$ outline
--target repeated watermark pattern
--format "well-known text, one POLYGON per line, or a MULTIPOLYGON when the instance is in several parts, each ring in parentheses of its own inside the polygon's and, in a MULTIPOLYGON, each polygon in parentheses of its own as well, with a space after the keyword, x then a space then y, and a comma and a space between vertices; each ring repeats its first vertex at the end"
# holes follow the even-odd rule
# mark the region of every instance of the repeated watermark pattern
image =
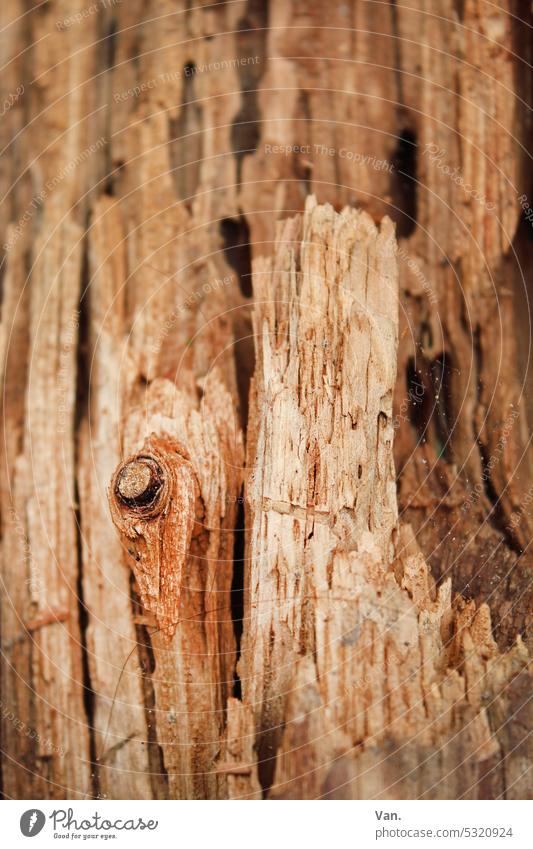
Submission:
POLYGON ((1 106, 0 113, 0 117, 4 117, 14 104, 17 103, 21 96, 24 94, 25 88, 23 84, 20 84, 15 91, 9 94, 5 99, 1 106))
POLYGON ((462 187, 466 194, 471 197, 484 206, 487 211, 491 212, 496 209, 496 204, 488 201, 486 197, 470 184, 465 182, 463 175, 458 167, 451 167, 444 161, 447 151, 434 143, 427 143, 423 151, 424 155, 429 157, 429 161, 435 164, 438 169, 453 182, 457 185, 462 187))
POLYGON ((113 100, 115 103, 127 101, 130 97, 138 97, 140 94, 153 89, 162 83, 172 82, 186 78, 190 78, 203 73, 210 73, 230 69, 234 69, 251 64, 258 64, 262 59, 258 56, 247 56, 245 57, 219 60, 208 64, 201 64, 195 65, 191 63, 185 65, 182 69, 163 72, 155 77, 137 84, 131 88, 118 92, 113 92, 113 100))
POLYGON ((30 543, 23 524, 16 510, 12 506, 9 510, 9 514, 14 527, 15 533, 22 545, 22 555, 23 561, 27 564, 29 571, 29 577, 24 580, 33 599, 37 599, 42 593, 44 589, 37 564, 32 554, 30 543))
POLYGON ((435 305, 438 301, 438 297, 435 291, 415 260, 410 256, 406 249, 403 246, 398 248, 397 253, 398 258, 403 261, 412 272, 417 279, 425 293, 430 304, 435 305))
POLYGON ((374 155, 366 154, 343 147, 338 149, 333 147, 322 144, 276 144, 264 143, 264 153, 266 154, 290 156, 296 154, 310 155, 313 153, 320 156, 329 156, 347 160, 359 165, 365 165, 377 170, 385 170, 392 173, 394 166, 386 160, 378 159, 374 155))
POLYGON ((233 69, 247 65, 260 63, 261 59, 258 55, 251 56, 220 60, 215 61, 207 64, 201 63, 197 65, 191 64, 186 65, 184 69, 184 74, 187 78, 198 74, 215 72, 222 70, 233 69))
MULTIPOLYGON (((499 463, 507 442, 516 420, 519 416, 519 410, 515 409, 507 416, 502 430, 502 434, 499 439, 496 448, 484 467, 481 478, 484 483, 490 480, 490 473, 499 463)), ((471 506, 477 502, 484 491, 484 487, 483 483, 477 483, 466 498, 461 507, 462 512, 470 510, 471 506)))
POLYGON ((80 311, 78 310, 72 313, 66 333, 65 339, 61 347, 59 354, 60 363, 57 378, 57 411, 58 415, 57 432, 61 434, 65 433, 68 425, 67 415, 71 408, 71 404, 67 401, 71 393, 72 384, 71 375, 71 367, 72 353, 77 343, 80 318, 80 311))
POLYGON ((78 154, 46 182, 42 190, 35 195, 13 229, 8 240, 3 245, 4 251, 9 252, 16 243, 24 231, 25 227, 32 219, 50 193, 66 178, 73 174, 77 167, 84 162, 94 153, 106 145, 107 141, 104 137, 101 137, 78 154))
POLYGON ((150 347, 151 353, 155 355, 159 354, 161 347, 182 313, 203 300, 209 294, 231 284, 232 277, 228 275, 222 278, 216 278, 212 281, 207 282, 193 292, 183 301, 178 304, 163 324, 157 340, 150 347))
POLYGON ((37 742, 43 749, 51 754, 55 753, 64 758, 66 753, 64 749, 55 745, 49 738, 44 738, 33 728, 27 725, 24 721, 17 717, 16 713, 5 705, 0 699, 0 712, 4 720, 12 725, 20 734, 29 738, 37 742))
POLYGON ((507 532, 513 532, 520 524, 527 509, 533 501, 533 484, 527 492, 518 510, 513 511, 510 516, 509 522, 506 528, 507 532))
POLYGON ((64 18, 56 22, 56 29, 60 31, 64 31, 80 23, 101 10, 108 9, 120 4, 122 0, 98 0, 89 6, 64 18))
POLYGON ((425 390, 423 385, 413 381, 406 396, 401 403, 398 414, 393 418, 393 429, 397 431, 400 427, 402 422, 411 422, 409 411, 413 406, 421 405, 425 390))
POLYGON ((528 198, 526 194, 522 194, 518 199, 525 218, 529 223, 533 223, 533 210, 530 205, 528 198))

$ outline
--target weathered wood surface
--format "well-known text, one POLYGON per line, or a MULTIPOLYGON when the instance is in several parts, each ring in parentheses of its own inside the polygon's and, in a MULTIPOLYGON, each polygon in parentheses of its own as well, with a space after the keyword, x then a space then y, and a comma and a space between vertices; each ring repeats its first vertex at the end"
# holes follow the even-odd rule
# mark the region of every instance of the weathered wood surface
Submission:
POLYGON ((317 652, 317 666, 322 663, 319 633, 344 605, 342 588, 333 585, 331 552, 338 548, 352 548, 365 533, 370 533, 385 565, 390 561, 397 517, 392 448, 392 405, 397 343, 397 274, 393 225, 386 219, 379 233, 369 216, 348 209, 339 217, 331 207, 317 207, 309 200, 304 220, 291 219, 278 230, 279 247, 273 259, 258 260, 254 266, 254 337, 256 341, 256 365, 248 442, 246 499, 249 504, 245 625, 239 669, 245 700, 253 705, 260 737, 259 756, 266 771, 279 742, 285 720, 286 694, 290 693, 299 654, 317 652))
MULTIPOLYGON (((522 652, 531 641, 531 372, 529 364, 530 228, 520 197, 530 192, 530 10, 522 4, 477 2, 301 4, 279 0, 195 6, 171 1, 104 3, 89 15, 83 0, 53 0, 30 11, 17 0, 2 5, 3 100, 24 87, 1 116, 2 307, 0 333, 3 420, 1 502, 2 625, 1 734, 3 791, 7 797, 256 797, 273 780, 272 795, 528 795, 523 744, 530 685, 522 652), (385 213, 396 223, 399 300, 398 354, 390 366, 397 374, 386 433, 393 429, 401 529, 392 566, 375 539, 364 559, 348 547, 329 558, 331 535, 348 533, 353 516, 345 505, 360 488, 351 462, 343 472, 342 491, 310 506, 294 479, 247 478, 246 606, 241 626, 239 592, 228 593, 240 583, 240 426, 245 428, 255 329, 285 309, 258 303, 251 325, 251 260, 257 261, 255 289, 281 285, 271 267, 284 255, 274 245, 277 223, 300 212, 312 192, 320 204, 364 209, 383 235, 385 213), (106 495, 116 466, 162 429, 172 439, 194 445, 197 477, 210 522, 206 570, 193 560, 171 653, 153 618, 142 609, 128 554, 111 522, 106 495), (344 634, 342 623, 329 623, 329 605, 356 582, 361 596, 346 600, 343 616, 354 621, 390 591, 408 626, 410 640, 427 619, 436 679, 433 705, 413 703, 402 724, 387 729, 397 686, 379 675, 390 648, 375 632, 361 692, 339 690, 358 662, 355 643, 339 648, 340 676, 326 633, 344 634), (279 506, 297 489, 294 532, 306 542, 301 559, 288 541, 285 555, 306 577, 279 583, 250 552, 279 554, 273 526, 291 521, 279 506), (269 651, 300 658, 275 668, 275 676, 291 678, 288 692, 272 699, 273 681, 260 679, 269 651), (309 553, 325 535, 319 562, 335 564, 330 587, 309 553), (501 697, 472 696, 467 680, 475 674, 501 697), (267 507, 258 497, 259 480, 284 494, 267 507), (302 764, 315 758, 331 766, 308 774, 302 764), (272 585, 270 608, 250 607, 272 585), (274 729, 267 718, 284 710, 285 729, 274 729), (409 748, 395 748, 402 733, 417 737, 409 748), (242 626, 240 681, 233 680, 242 626), (440 781, 464 756, 467 766, 440 781), (420 767, 440 734, 436 755, 420 767), (311 520, 317 529, 307 542, 304 531, 311 520), (265 627, 276 623, 272 648, 265 627), (382 765, 369 742, 375 733, 382 765), (431 710, 445 716, 432 727, 431 710)), ((341 469, 344 450, 362 451, 376 424, 361 420, 328 448, 326 464, 318 464, 310 397, 302 397, 297 439, 309 446, 310 492, 341 469)), ((265 347, 263 336, 255 338, 259 358, 247 438, 250 469, 272 416, 263 396, 265 347)), ((337 384, 318 381, 318 362, 302 359, 324 394, 313 396, 328 423, 337 384)), ((327 343, 336 350, 346 329, 337 314, 329 317, 338 335, 327 343)), ((311 332, 323 334, 310 309, 301 317, 311 332)), ((357 214, 370 239, 373 223, 357 214)), ((283 227, 296 235, 301 225, 291 220, 283 227)), ((402 641, 389 621, 392 642, 402 641)))
POLYGON ((245 700, 254 716, 257 734, 258 770, 263 786, 277 798, 477 798, 486 794, 519 797, 528 791, 527 759, 524 747, 509 748, 504 731, 493 717, 510 713, 509 684, 530 676, 527 650, 520 639, 513 649, 500 655, 492 636, 489 608, 452 598, 450 578, 437 589, 409 526, 398 525, 392 446, 392 398, 395 380, 398 319, 398 280, 393 226, 386 217, 378 228, 367 214, 346 208, 341 214, 308 198, 304 214, 279 226, 274 257, 254 264, 254 328, 257 352, 246 476, 249 539, 245 622, 239 671, 245 700))

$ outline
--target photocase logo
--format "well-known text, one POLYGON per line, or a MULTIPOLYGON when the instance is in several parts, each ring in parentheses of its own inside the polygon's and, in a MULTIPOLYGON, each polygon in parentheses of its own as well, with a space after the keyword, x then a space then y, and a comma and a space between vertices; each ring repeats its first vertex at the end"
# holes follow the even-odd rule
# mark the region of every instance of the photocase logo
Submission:
POLYGON ((20 819, 20 829, 23 835, 27 837, 33 837, 40 833, 45 823, 45 815, 40 809, 29 809, 23 813, 20 819))

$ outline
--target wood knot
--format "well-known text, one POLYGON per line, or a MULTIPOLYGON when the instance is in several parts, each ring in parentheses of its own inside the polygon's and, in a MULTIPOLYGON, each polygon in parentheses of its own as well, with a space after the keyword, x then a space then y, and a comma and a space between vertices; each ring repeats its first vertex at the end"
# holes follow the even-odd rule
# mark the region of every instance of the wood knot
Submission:
POLYGON ((126 506, 136 508, 152 507, 159 494, 164 482, 163 471, 157 462, 151 457, 139 455, 139 456, 125 463, 120 469, 116 477, 115 493, 118 499, 126 506))
POLYGON ((111 514, 114 524, 127 542, 127 549, 132 558, 131 564, 137 583, 137 590, 145 610, 155 615, 159 628, 167 639, 172 639, 179 621, 180 600, 184 571, 188 566, 193 536, 201 532, 204 510, 195 470, 182 445, 166 435, 152 434, 138 451, 124 460, 118 467, 112 479, 109 494, 111 514))

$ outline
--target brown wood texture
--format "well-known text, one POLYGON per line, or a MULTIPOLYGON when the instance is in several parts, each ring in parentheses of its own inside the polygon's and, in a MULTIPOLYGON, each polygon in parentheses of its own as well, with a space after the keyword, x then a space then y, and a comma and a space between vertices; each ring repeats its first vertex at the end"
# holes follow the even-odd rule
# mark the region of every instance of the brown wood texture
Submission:
POLYGON ((51 0, 37 6, 9 0, 2 5, 1 242, 3 246, 0 333, 2 389, 1 568, 1 778, 5 798, 530 798, 529 756, 533 469, 530 349, 531 241, 531 10, 516 0, 313 3, 255 0, 217 4, 51 0), (163 511, 126 526, 112 481, 124 460, 157 449, 167 488, 163 511))

